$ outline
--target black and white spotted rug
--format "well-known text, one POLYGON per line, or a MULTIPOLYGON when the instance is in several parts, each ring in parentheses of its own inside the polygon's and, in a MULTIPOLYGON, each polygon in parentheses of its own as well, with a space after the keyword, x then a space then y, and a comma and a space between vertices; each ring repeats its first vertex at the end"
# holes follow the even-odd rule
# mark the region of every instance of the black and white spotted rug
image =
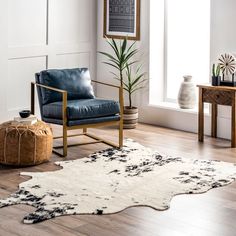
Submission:
POLYGON ((21 184, 18 191, 5 200, 0 200, 0 208, 17 204, 26 204, 36 207, 36 211, 24 217, 23 222, 29 224, 36 223, 56 217, 64 215, 79 214, 102 214, 115 213, 123 210, 131 206, 149 206, 155 209, 160 210, 168 209, 172 197, 179 194, 185 194, 202 193, 212 188, 220 187, 232 183, 236 177, 236 164, 217 161, 201 160, 195 160, 188 158, 166 156, 143 146, 131 140, 126 140, 124 148, 120 149, 109 149, 95 153, 89 157, 73 161, 56 162, 56 164, 62 166, 61 170, 51 172, 31 173, 21 173, 21 175, 32 176, 32 179, 21 184))

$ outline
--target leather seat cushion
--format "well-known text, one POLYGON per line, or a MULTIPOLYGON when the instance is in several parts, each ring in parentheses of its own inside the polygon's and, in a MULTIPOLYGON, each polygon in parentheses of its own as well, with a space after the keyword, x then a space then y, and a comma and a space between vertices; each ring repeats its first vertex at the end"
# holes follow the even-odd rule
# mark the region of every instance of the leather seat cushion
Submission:
MULTIPOLYGON (((110 116, 96 118, 92 118, 76 120, 70 120, 67 122, 67 126, 72 127, 72 126, 83 125, 93 124, 97 124, 105 122, 118 121, 120 120, 120 116, 118 115, 114 115, 110 116)), ((44 121, 47 123, 62 125, 63 125, 63 121, 61 119, 43 118, 43 122, 44 121)))
MULTIPOLYGON (((64 90, 68 92, 68 100, 79 99, 87 99, 94 98, 94 93, 93 88, 91 84, 91 80, 89 70, 86 68, 77 68, 73 69, 54 69, 41 71, 39 75, 39 83, 48 86, 64 90)), ((48 104, 53 102, 62 101, 62 94, 48 89, 41 89, 42 101, 42 105, 48 104)))
MULTIPOLYGON (((67 109, 67 116, 68 120, 75 120, 93 118, 109 116, 115 115, 119 113, 120 111, 119 102, 111 100, 99 99, 81 99, 77 100, 68 100, 67 109)), ((47 104, 43 106, 43 117, 47 118, 58 119, 62 119, 62 102, 56 102, 48 104, 47 104)))

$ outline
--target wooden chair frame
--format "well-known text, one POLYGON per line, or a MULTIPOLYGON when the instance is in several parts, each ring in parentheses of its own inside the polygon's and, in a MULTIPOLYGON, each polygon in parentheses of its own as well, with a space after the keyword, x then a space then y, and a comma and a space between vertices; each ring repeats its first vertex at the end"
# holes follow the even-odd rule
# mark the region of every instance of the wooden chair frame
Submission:
POLYGON ((35 114, 35 87, 39 87, 51 90, 62 94, 62 100, 63 104, 62 107, 63 135, 61 136, 54 137, 54 140, 59 139, 63 139, 63 145, 61 146, 57 146, 53 148, 53 152, 62 157, 66 157, 68 148, 69 147, 82 145, 98 143, 104 143, 110 146, 121 148, 123 145, 123 108, 124 104, 123 93, 123 86, 116 86, 111 84, 105 83, 98 81, 92 80, 93 83, 95 83, 114 88, 119 89, 120 116, 120 120, 116 121, 112 121, 104 122, 93 124, 88 124, 73 126, 67 126, 67 91, 40 84, 33 82, 31 82, 31 114, 35 114), (106 126, 110 126, 113 125, 118 125, 119 127, 119 143, 117 144, 99 137, 95 135, 88 133, 87 130, 89 128, 93 128, 106 126), (88 137, 93 139, 94 141, 90 142, 74 144, 68 145, 68 138, 71 137, 82 136, 80 135, 84 135, 88 137), (70 130, 74 130, 76 129, 83 129, 83 133, 81 134, 68 135, 68 131, 70 130), (59 148, 63 148, 63 153, 58 152, 56 149, 61 149, 59 148))

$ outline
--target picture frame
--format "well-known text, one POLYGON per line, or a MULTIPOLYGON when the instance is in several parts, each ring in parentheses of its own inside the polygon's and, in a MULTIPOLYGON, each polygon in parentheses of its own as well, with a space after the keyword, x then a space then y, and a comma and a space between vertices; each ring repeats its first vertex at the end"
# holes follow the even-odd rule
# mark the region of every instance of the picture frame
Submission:
POLYGON ((105 37, 118 39, 122 39, 126 38, 130 40, 134 40, 136 41, 140 40, 140 6, 141 0, 104 0, 104 24, 103 31, 104 29, 103 36, 105 37))

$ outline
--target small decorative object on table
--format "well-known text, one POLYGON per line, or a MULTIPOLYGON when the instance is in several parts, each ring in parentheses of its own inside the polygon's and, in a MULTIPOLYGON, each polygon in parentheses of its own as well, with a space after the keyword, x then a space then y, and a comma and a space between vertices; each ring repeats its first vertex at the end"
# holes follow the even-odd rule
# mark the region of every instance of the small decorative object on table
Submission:
POLYGON ((52 152, 53 135, 50 126, 43 122, 39 121, 33 125, 26 125, 20 122, 13 121, 9 121, 0 125, 0 164, 16 166, 28 166, 40 164, 49 160, 51 156, 52 152))
POLYGON ((195 86, 193 82, 192 81, 192 76, 188 75, 184 76, 183 75, 184 80, 181 84, 178 96, 178 101, 180 108, 185 109, 192 109, 195 107, 196 103, 196 95, 195 86))
POLYGON ((220 71, 221 71, 220 65, 218 64, 216 68, 215 64, 213 64, 212 69, 212 86, 219 86, 221 81, 220 71))
POLYGON ((222 79, 220 83, 221 86, 232 86, 232 87, 236 86, 235 76, 236 68, 236 59, 235 55, 231 54, 230 54, 224 53, 226 54, 222 54, 219 58, 219 64, 220 68, 222 71, 222 79))
POLYGON ((20 117, 23 118, 28 118, 30 116, 31 112, 30 110, 23 110, 19 112, 20 117))

